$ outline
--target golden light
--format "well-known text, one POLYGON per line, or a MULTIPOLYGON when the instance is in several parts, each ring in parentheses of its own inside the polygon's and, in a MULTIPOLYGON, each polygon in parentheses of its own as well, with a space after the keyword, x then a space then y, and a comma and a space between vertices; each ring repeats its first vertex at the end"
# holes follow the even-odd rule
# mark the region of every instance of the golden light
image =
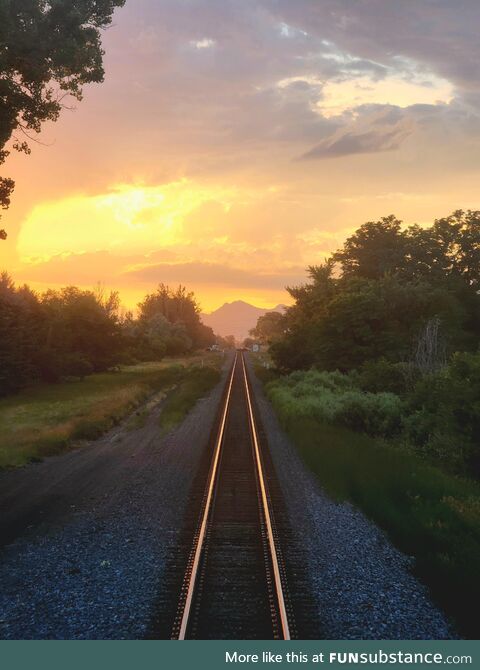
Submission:
POLYGON ((124 184, 113 187, 110 192, 98 195, 75 195, 53 202, 42 203, 35 206, 24 222, 18 240, 17 249, 22 262, 36 263, 63 254, 95 252, 101 250, 142 253, 150 252, 153 244, 157 248, 166 248, 185 242, 182 225, 185 217, 205 202, 216 202, 227 212, 236 193, 231 189, 201 186, 186 179, 158 186, 130 185, 124 184))
POLYGON ((348 110, 358 106, 367 104, 394 105, 400 107, 406 107, 417 104, 428 104, 449 103, 453 98, 453 88, 449 81, 435 77, 424 78, 420 81, 410 80, 399 76, 393 77, 392 76, 376 81, 365 75, 357 78, 327 82, 322 89, 322 97, 317 106, 322 115, 329 118, 339 115, 348 110))

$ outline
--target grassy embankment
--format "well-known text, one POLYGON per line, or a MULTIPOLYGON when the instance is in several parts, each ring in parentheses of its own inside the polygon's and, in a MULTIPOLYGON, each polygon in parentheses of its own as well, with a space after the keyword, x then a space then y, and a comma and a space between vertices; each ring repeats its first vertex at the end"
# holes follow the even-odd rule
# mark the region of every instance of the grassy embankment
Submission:
POLYGON ((407 554, 415 557, 415 572, 429 587, 434 598, 456 622, 463 634, 472 637, 478 636, 477 608, 480 592, 480 485, 444 471, 409 450, 407 445, 399 445, 325 422, 326 402, 319 412, 319 388, 309 391, 302 374, 296 372, 298 383, 286 378, 276 379, 271 371, 260 369, 259 373, 266 385, 266 390, 284 427, 298 448, 305 462, 318 477, 325 490, 337 501, 351 501, 387 532, 395 544, 407 554))
POLYGON ((62 452, 80 440, 89 440, 99 437, 139 406, 154 393, 165 392, 164 406, 165 416, 161 415, 161 427, 166 431, 182 420, 192 406, 218 382, 222 358, 214 353, 180 359, 169 359, 156 363, 148 363, 122 367, 119 371, 89 376, 81 381, 71 381, 53 385, 43 385, 30 388, 18 394, 0 400, 0 467, 21 466, 31 461, 62 452))
POLYGON ((201 367, 195 366, 181 379, 178 385, 173 392, 167 395, 160 416, 160 426, 163 432, 167 432, 180 423, 198 399, 206 395, 220 380, 220 374, 219 370, 211 366, 207 366, 201 367))

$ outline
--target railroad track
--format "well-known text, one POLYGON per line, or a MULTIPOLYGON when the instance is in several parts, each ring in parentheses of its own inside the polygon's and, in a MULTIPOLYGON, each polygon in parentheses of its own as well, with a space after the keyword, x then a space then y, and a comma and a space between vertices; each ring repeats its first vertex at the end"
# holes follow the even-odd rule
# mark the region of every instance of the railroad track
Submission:
POLYGON ((213 447, 213 454, 193 543, 185 573, 172 635, 174 639, 289 639, 293 636, 293 617, 286 586, 286 575, 268 488, 268 476, 255 416, 255 409, 244 356, 242 352, 236 354, 228 382, 219 419, 218 431, 213 447))

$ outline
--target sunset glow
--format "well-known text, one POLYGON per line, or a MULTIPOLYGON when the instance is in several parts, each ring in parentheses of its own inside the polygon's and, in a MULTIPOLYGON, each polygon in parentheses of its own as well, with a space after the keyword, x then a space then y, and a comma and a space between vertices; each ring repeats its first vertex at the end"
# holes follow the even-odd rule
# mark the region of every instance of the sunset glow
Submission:
POLYGON ((233 193, 220 189, 203 189, 190 183, 186 179, 156 187, 121 184, 105 194, 92 196, 76 196, 35 206, 26 219, 19 235, 17 248, 22 261, 37 263, 61 254, 97 252, 101 250, 116 251, 135 251, 146 254, 153 248, 169 248, 185 242, 183 228, 186 216, 206 202, 215 202, 225 212, 230 207, 233 193))
POLYGON ((263 0, 233 3, 135 0, 116 13, 114 26, 104 34, 106 82, 86 89, 85 98, 74 112, 66 109, 57 123, 46 126, 30 157, 11 154, 4 171, 18 182, 11 208, 2 219, 10 238, 0 245, 0 266, 38 289, 73 284, 88 288, 99 282, 120 291, 123 304, 132 307, 159 282, 183 283, 196 292, 205 310, 240 298, 268 308, 289 299, 283 287, 305 281, 305 266, 323 261, 361 223, 394 213, 408 223, 428 224, 458 208, 478 208, 480 123, 477 67, 473 67, 479 42, 470 35, 469 17, 447 6, 423 38, 427 6, 417 2, 411 12, 380 12, 372 23, 373 3, 272 2, 263 0))

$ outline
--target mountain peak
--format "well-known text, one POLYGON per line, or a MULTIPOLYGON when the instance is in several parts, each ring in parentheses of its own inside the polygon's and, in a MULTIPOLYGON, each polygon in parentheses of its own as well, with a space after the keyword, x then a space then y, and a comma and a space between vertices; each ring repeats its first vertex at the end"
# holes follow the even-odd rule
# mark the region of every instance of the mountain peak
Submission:
POLYGON ((221 307, 210 313, 212 314, 217 312, 220 310, 239 307, 246 307, 251 308, 260 309, 242 300, 237 300, 233 301, 224 303, 221 307))
POLYGON ((278 305, 273 309, 260 308, 241 300, 236 301, 224 303, 221 307, 208 314, 201 314, 202 321, 213 329, 216 334, 223 336, 234 335, 236 339, 241 341, 247 337, 250 329, 255 327, 259 317, 271 311, 284 311, 285 305, 278 305))

